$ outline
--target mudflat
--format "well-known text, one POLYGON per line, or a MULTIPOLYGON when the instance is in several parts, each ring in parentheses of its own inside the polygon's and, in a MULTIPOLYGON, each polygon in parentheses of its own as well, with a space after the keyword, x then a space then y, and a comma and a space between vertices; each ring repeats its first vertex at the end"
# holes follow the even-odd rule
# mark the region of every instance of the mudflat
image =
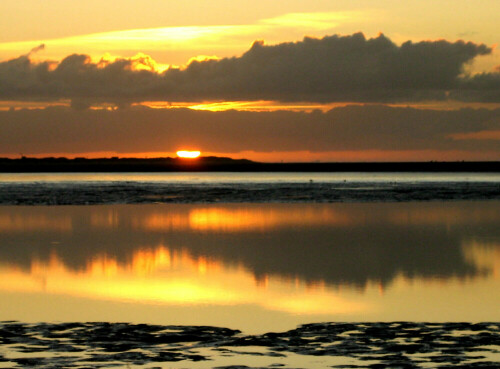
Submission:
POLYGON ((290 358, 300 356, 300 367, 321 368, 325 367, 352 368, 418 368, 431 366, 435 368, 488 368, 497 366, 500 359, 500 323, 422 323, 402 322, 370 323, 327 323, 307 324, 286 332, 273 332, 260 335, 245 335, 237 330, 205 326, 170 326, 118 323, 82 323, 30 324, 15 322, 1 322, 0 327, 0 364, 42 368, 67 367, 75 368, 140 367, 158 368, 162 367, 193 368, 201 367, 222 368, 258 368, 289 367, 290 358))

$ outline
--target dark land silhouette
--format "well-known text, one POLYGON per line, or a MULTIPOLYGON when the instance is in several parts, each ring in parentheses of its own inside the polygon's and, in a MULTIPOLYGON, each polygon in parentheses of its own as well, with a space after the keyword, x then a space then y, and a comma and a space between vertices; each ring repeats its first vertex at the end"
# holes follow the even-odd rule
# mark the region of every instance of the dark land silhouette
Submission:
POLYGON ((120 157, 90 159, 86 158, 78 158, 70 159, 62 157, 35 158, 25 157, 14 159, 0 158, 0 172, 8 173, 25 172, 180 172, 294 172, 500 172, 500 161, 479 162, 475 161, 440 162, 436 161, 424 162, 306 162, 296 163, 292 162, 280 163, 257 162, 245 159, 234 159, 226 157, 207 156, 191 159, 163 157, 157 158, 118 158, 120 157))

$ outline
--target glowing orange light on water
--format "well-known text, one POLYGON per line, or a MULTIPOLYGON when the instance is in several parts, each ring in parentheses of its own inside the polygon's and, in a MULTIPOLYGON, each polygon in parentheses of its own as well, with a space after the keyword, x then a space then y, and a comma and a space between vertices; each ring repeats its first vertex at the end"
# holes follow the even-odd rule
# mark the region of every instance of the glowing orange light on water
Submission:
POLYGON ((199 151, 193 151, 181 150, 176 152, 177 156, 181 158, 196 158, 200 156, 201 152, 199 151))

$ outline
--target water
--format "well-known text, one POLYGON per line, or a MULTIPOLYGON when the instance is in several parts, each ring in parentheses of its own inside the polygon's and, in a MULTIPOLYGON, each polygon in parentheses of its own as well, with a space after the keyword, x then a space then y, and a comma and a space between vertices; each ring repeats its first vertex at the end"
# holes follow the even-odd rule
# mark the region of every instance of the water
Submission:
MULTIPOLYGON (((15 320, 23 323, 0 323, 0 329, 25 333, 17 342, 0 345, 0 367, 27 366, 91 366, 152 367, 150 360, 162 350, 176 351, 182 359, 177 366, 170 361, 166 367, 212 367, 226 365, 270 366, 278 363, 290 367, 316 368, 340 365, 397 364, 401 359, 390 346, 405 338, 411 346, 419 339, 407 332, 423 331, 428 358, 407 352, 407 359, 431 368, 475 356, 473 360, 499 362, 498 345, 481 345, 487 335, 498 336, 498 325, 440 324, 444 322, 500 322, 500 176, 496 174, 289 173, 71 174, 1 174, 0 184, 0 321, 15 320), (167 347, 141 345, 142 360, 129 358, 138 352, 124 348, 120 354, 102 354, 120 343, 113 338, 102 347, 86 332, 108 329, 110 338, 119 330, 136 337, 150 331, 141 326, 91 324, 68 326, 63 322, 119 322, 173 325, 226 327, 257 335, 270 331, 281 332, 312 322, 359 322, 346 328, 345 344, 358 346, 340 352, 314 341, 314 337, 325 334, 321 324, 301 333, 310 342, 293 348, 277 341, 266 347, 225 347, 182 343, 167 347), (395 322, 441 322, 400 327, 360 324, 364 322, 395 322), (65 342, 81 342, 84 337, 90 347, 77 354, 65 342), (378 353, 362 352, 366 344, 358 341, 357 331, 366 331, 363 336, 378 353), (379 333, 395 329, 395 340, 379 340, 379 333), (464 341, 450 342, 450 335, 465 335, 472 346, 464 346, 464 341), (214 361, 193 362, 189 355, 209 355, 214 361), (474 353, 458 352, 457 347, 479 347, 474 353), (442 354, 444 340, 455 355, 442 354), (68 335, 56 343, 52 331, 68 335), (310 350, 328 350, 320 356, 306 353, 310 350), (46 321, 55 325, 29 325, 46 321), (430 339, 437 341, 437 347, 429 346, 430 339)), ((322 338, 328 341, 336 338, 327 334, 322 338)))
POLYGON ((500 321, 500 201, 472 201, 467 202, 357 203, 316 204, 172 204, 73 206, 0 206, 0 320, 43 321, 123 321, 160 324, 214 325, 238 329, 252 333, 291 329, 298 324, 319 321, 500 321))
POLYGON ((53 183, 68 182, 96 182, 103 183, 110 182, 147 182, 176 184, 217 183, 307 183, 311 181, 325 183, 355 182, 376 183, 396 182, 413 183, 438 182, 489 182, 500 183, 500 173, 386 173, 341 172, 333 173, 324 172, 314 173, 283 172, 279 173, 265 172, 240 173, 230 172, 200 172, 190 173, 169 172, 165 173, 0 173, 0 183, 15 183, 20 184, 28 182, 36 183, 47 182, 53 183))

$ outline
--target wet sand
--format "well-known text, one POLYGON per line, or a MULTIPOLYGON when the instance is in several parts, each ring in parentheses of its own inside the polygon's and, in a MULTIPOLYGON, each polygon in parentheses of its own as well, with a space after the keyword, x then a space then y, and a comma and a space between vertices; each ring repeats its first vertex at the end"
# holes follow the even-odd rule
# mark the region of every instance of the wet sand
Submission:
POLYGON ((111 204, 183 203, 241 203, 250 202, 257 203, 284 202, 288 203, 307 202, 388 202, 446 200, 487 200, 500 199, 500 186, 498 182, 476 182, 472 183, 464 182, 426 182, 422 183, 388 182, 383 183, 355 182, 327 183, 223 183, 205 184, 138 182, 75 182, 67 183, 39 182, 13 183, 5 182, 0 185, 0 205, 86 205, 111 204))
POLYGON ((498 367, 500 360, 500 323, 417 323, 405 322, 383 323, 328 323, 308 324, 286 332, 257 335, 246 335, 237 330, 203 326, 167 326, 119 323, 88 323, 28 324, 16 322, 0 322, 0 367, 49 368, 109 368, 113 367, 178 368, 332 368, 489 368, 498 367))

